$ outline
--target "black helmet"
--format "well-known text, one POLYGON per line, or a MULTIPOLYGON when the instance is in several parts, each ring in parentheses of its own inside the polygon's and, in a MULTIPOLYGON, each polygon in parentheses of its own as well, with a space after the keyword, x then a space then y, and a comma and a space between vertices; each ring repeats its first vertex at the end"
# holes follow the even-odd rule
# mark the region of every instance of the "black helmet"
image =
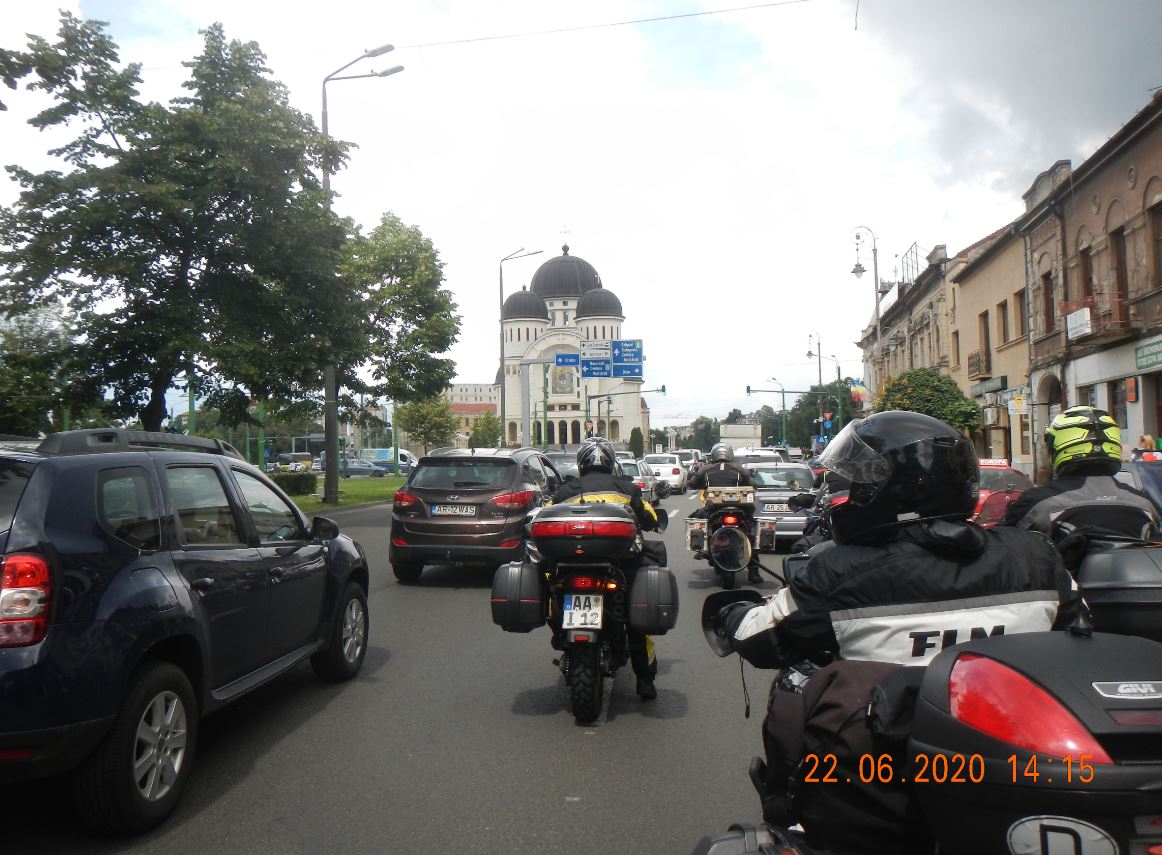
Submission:
POLYGON ((712 447, 709 453, 709 457, 712 462, 719 462, 724 461, 729 462, 733 461, 734 455, 732 446, 724 442, 719 442, 712 447))
POLYGON ((611 443, 603 437, 596 436, 585 439, 578 450, 576 460, 579 474, 583 475, 592 471, 599 471, 609 473, 614 472, 616 467, 616 453, 611 443))
POLYGON ((968 439, 947 424, 924 414, 906 411, 887 411, 850 422, 828 445, 818 463, 851 481, 848 500, 830 509, 830 528, 836 543, 868 542, 872 537, 918 521, 937 519, 966 520, 974 511, 978 496, 979 470, 975 451, 968 439))

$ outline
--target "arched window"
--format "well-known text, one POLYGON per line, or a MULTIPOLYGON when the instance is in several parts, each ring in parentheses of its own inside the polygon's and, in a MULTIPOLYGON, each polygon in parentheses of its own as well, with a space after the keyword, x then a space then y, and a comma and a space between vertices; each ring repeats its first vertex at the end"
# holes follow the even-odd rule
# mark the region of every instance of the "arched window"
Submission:
POLYGON ((606 428, 606 423, 604 419, 599 419, 596 425, 597 430, 597 434, 601 436, 606 436, 605 430, 606 428))
POLYGON ((517 440, 517 433, 518 429, 516 421, 513 421, 508 423, 508 443, 515 443, 517 440))
POLYGON ((609 439, 616 442, 620 440, 619 429, 619 422, 616 420, 611 420, 610 425, 610 432, 609 439))
POLYGON ((555 429, 556 423, 552 421, 547 421, 547 442, 551 445, 556 443, 555 437, 556 431, 555 429))
POLYGON ((575 419, 571 424, 572 432, 572 444, 580 444, 581 440, 581 422, 575 419))
POLYGON ((568 423, 563 420, 559 422, 559 432, 558 430, 559 441, 562 445, 567 444, 569 440, 568 423))

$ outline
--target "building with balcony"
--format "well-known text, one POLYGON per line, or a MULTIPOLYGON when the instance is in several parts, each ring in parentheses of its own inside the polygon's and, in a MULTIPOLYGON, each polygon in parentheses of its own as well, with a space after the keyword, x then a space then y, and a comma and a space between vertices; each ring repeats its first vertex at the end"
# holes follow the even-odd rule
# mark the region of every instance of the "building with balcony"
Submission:
POLYGON ((1038 436, 1060 408, 1085 403, 1108 410, 1122 428, 1128 450, 1137 434, 1162 432, 1162 93, 1157 93, 1148 104, 1074 171, 1062 160, 1039 176, 1026 196, 1026 214, 1016 225, 1026 244, 1026 278, 1030 300, 1030 386, 1033 393, 1032 432, 1038 436))

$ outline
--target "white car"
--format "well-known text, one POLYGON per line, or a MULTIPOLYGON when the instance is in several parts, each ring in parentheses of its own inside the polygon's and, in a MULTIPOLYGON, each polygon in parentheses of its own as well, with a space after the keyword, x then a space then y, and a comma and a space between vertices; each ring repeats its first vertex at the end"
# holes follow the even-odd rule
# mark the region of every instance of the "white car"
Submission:
POLYGON ((648 454, 643 458, 644 462, 652 468, 658 479, 668 481, 674 493, 685 493, 687 488, 688 472, 677 454, 667 453, 648 454))

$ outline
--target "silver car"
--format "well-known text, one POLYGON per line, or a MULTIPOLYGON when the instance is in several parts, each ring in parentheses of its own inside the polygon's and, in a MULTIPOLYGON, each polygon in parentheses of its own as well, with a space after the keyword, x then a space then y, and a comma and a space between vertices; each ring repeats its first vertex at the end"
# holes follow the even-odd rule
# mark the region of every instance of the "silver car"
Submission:
POLYGON ((806 511, 788 505, 790 497, 805 493, 813 493, 814 477, 810 468, 801 464, 773 462, 748 464, 747 468, 754 478, 756 488, 755 505, 756 526, 759 550, 774 551, 779 541, 796 539, 803 535, 806 519, 806 511))
POLYGON ((651 466, 643 460, 629 461, 622 460, 621 463, 624 471, 631 477, 642 492, 644 499, 652 504, 657 502, 658 496, 657 488, 659 480, 651 466))

